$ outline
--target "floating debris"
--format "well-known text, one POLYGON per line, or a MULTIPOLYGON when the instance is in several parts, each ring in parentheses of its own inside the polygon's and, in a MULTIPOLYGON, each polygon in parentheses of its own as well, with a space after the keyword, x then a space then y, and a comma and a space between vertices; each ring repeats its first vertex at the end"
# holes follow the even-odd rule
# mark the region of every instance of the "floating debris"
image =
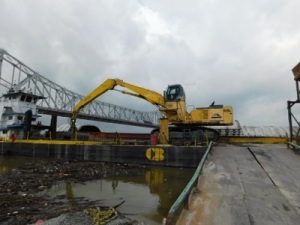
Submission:
MULTIPOLYGON (((40 219, 47 220, 58 216, 64 213, 82 212, 86 209, 93 208, 98 208, 102 210, 108 209, 108 206, 104 206, 102 200, 91 201, 84 198, 71 198, 72 204, 70 204, 70 199, 66 196, 58 196, 55 198, 51 198, 40 192, 59 182, 65 182, 74 183, 78 182, 83 183, 87 181, 120 175, 134 175, 144 173, 146 166, 123 164, 103 163, 99 162, 73 161, 67 161, 63 159, 50 160, 40 160, 35 163, 30 163, 23 167, 4 174, 0 174, 0 224, 3 222, 8 225, 18 225, 31 224, 40 219)), ((124 202, 121 198, 119 203, 115 208, 124 202)))

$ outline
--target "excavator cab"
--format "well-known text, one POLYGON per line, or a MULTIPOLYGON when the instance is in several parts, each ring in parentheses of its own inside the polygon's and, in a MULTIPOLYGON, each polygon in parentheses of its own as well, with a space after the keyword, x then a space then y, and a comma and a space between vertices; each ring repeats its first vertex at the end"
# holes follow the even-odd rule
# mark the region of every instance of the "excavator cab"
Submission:
POLYGON ((166 102, 173 101, 185 101, 185 94, 184 90, 182 86, 178 84, 174 84, 176 85, 169 85, 167 89, 164 93, 164 97, 166 102))

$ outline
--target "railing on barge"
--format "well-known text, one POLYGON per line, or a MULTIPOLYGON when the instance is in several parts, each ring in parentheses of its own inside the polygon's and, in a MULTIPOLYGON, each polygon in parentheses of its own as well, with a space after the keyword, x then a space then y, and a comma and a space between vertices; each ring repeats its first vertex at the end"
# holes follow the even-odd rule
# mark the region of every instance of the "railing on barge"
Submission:
POLYGON ((202 158, 194 174, 191 179, 177 199, 170 209, 167 216, 163 221, 163 224, 166 225, 173 225, 174 223, 174 218, 176 214, 182 205, 187 201, 188 201, 188 197, 195 186, 195 185, 199 178, 199 176, 203 168, 205 162, 207 158, 209 153, 210 153, 213 146, 213 142, 210 142, 205 153, 202 158))

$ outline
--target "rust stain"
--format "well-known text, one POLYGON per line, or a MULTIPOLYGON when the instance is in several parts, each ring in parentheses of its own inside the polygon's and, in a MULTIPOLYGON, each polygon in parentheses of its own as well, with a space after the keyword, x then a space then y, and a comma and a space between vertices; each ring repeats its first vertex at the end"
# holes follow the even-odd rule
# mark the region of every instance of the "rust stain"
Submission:
POLYGON ((219 207, 220 203, 220 198, 216 195, 212 196, 207 194, 206 190, 216 190, 212 193, 216 193, 219 188, 220 188, 218 182, 213 182, 212 179, 209 179, 209 176, 213 176, 213 174, 208 173, 208 175, 202 175, 198 182, 197 187, 200 191, 196 193, 192 193, 190 200, 189 210, 183 209, 179 218, 177 221, 176 225, 205 225, 214 224, 214 210, 210 210, 219 207))

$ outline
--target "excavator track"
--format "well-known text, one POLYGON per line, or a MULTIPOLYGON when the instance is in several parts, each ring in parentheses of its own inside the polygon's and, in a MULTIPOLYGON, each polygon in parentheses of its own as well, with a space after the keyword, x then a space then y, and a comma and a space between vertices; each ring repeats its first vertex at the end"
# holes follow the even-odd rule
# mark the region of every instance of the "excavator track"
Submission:
MULTIPOLYGON (((210 142, 210 141, 217 142, 219 139, 220 135, 218 131, 214 129, 206 127, 200 126, 178 126, 174 127, 169 127, 169 144, 176 145, 204 145, 210 142)), ((150 133, 159 133, 159 129, 155 129, 150 133)))

